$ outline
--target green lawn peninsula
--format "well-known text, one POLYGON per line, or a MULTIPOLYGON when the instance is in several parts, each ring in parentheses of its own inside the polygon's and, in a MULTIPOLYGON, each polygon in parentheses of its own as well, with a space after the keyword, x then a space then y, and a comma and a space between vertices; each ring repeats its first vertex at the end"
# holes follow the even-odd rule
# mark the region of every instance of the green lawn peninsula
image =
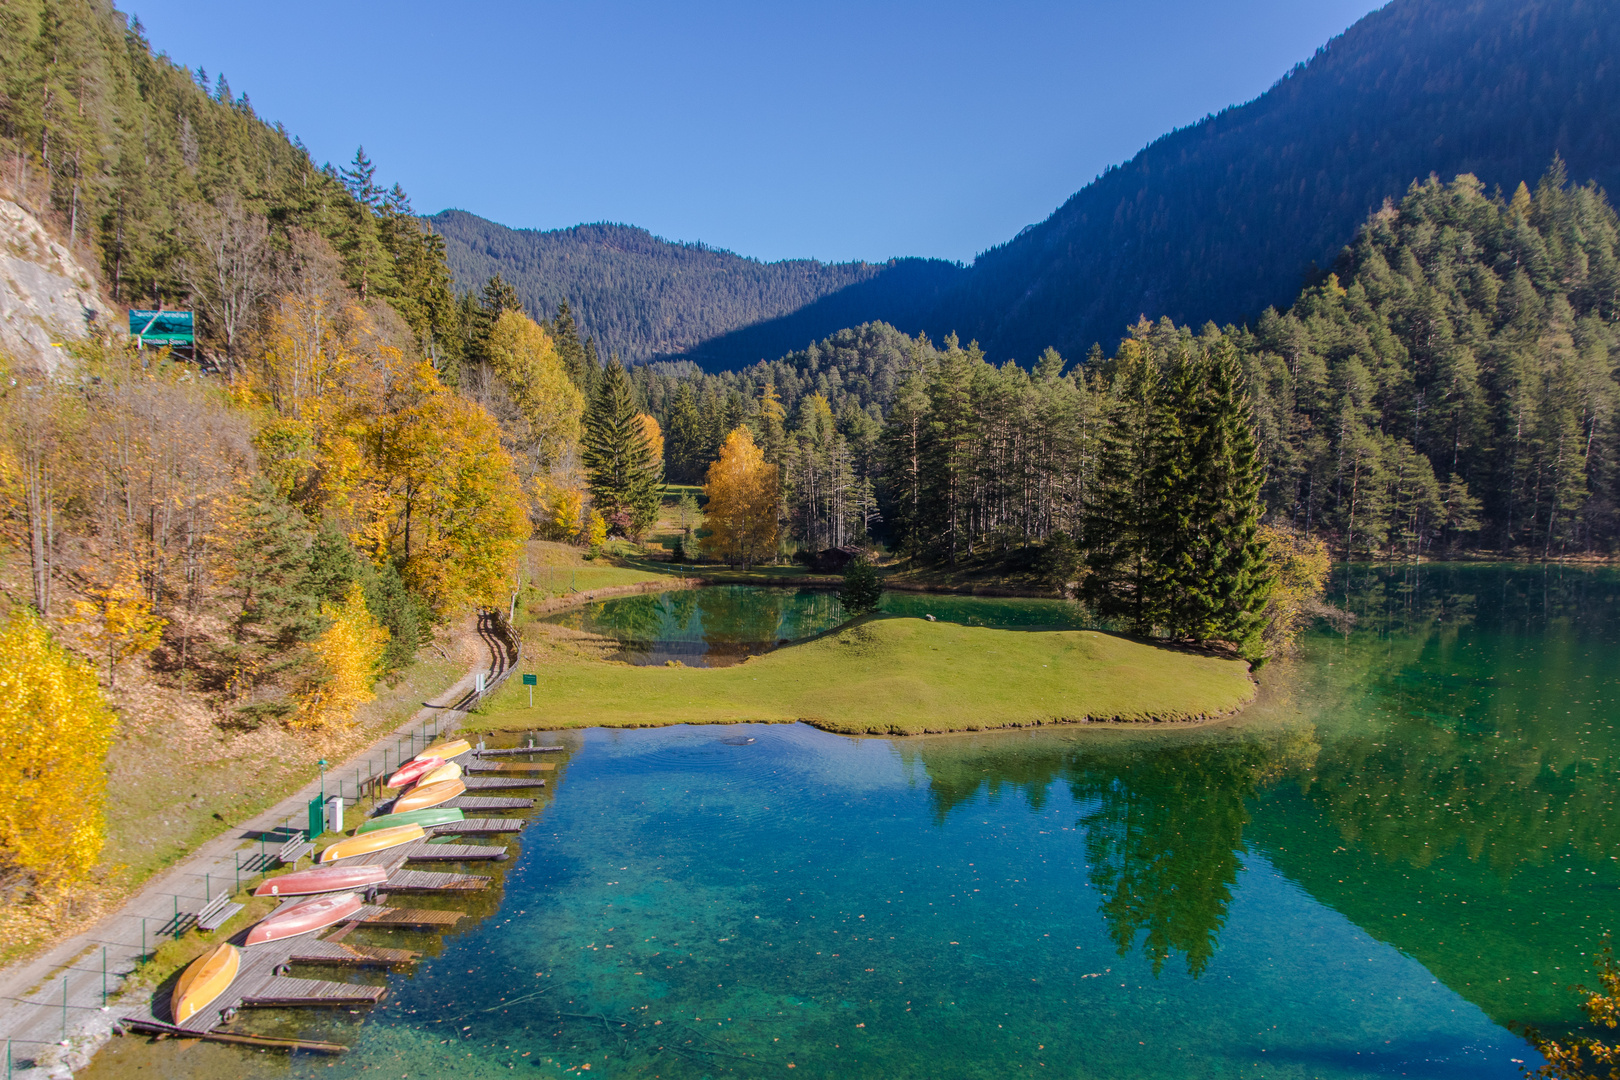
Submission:
POLYGON ((583 656, 551 637, 530 636, 523 670, 539 676, 532 709, 522 680, 511 678, 464 726, 474 730, 623 727, 750 722, 801 722, 845 734, 926 734, 1075 722, 1191 722, 1225 714, 1247 703, 1255 691, 1246 662, 1158 647, 1101 632, 999 630, 900 617, 874 616, 731 667, 637 666, 583 656))

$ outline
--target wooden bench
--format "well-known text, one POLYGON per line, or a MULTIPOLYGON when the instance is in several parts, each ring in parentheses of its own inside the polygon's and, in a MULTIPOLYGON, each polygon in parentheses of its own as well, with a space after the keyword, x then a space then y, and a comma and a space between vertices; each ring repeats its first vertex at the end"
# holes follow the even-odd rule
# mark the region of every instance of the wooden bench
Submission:
POLYGON ((242 904, 231 902, 229 893, 223 892, 204 905, 194 916, 196 926, 205 933, 217 929, 243 908, 242 904))
POLYGON ((278 861, 281 865, 295 865, 300 858, 313 854, 315 845, 306 839, 305 834, 298 832, 279 849, 277 857, 278 861))

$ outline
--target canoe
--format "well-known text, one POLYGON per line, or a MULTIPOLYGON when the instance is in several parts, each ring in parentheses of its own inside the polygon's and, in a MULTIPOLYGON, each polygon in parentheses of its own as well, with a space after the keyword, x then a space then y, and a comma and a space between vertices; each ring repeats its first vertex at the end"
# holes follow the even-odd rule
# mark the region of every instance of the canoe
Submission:
POLYGON ((171 1011, 175 1024, 183 1024, 209 1006, 227 990, 237 975, 240 965, 240 952, 228 942, 222 942, 192 962, 181 975, 171 997, 171 1011))
POLYGON ((245 940, 245 945, 252 946, 318 931, 350 917, 364 905, 359 893, 349 892, 312 898, 287 905, 252 927, 245 940))
POLYGON ((407 787, 419 780, 422 776, 444 764, 444 759, 436 757, 419 757, 407 763, 386 780, 385 786, 389 788, 402 788, 407 787))
POLYGON ((321 852, 321 862, 327 863, 371 853, 406 844, 424 838, 426 834, 420 825, 408 824, 374 831, 338 841, 321 852))
POLYGON ((388 871, 385 867, 365 865, 344 867, 317 867, 273 878, 261 884, 254 892, 254 896, 294 896, 346 891, 382 884, 387 879, 388 871))
POLYGON ((460 779, 463 772, 461 764, 453 762, 447 762, 421 776, 417 782, 416 786, 425 786, 445 780, 460 779))
POLYGON ((357 835, 399 825, 414 824, 420 825, 425 830, 435 826, 464 821, 464 812, 457 808, 448 808, 440 806, 402 813, 384 815, 364 821, 356 830, 357 835))
POLYGON ((425 748, 421 753, 417 755, 417 759, 432 757, 436 757, 447 761, 471 751, 471 744, 465 739, 453 739, 437 742, 425 748))
POLYGON ((415 787, 405 794, 396 799, 391 809, 393 813, 402 813, 436 806, 461 795, 466 791, 466 784, 459 779, 441 781, 428 785, 415 787))

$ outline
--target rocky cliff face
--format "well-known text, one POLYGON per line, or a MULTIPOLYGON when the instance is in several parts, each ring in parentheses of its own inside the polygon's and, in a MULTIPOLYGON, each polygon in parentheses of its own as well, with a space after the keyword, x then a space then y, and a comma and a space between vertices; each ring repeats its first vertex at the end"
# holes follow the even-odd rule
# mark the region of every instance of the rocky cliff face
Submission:
POLYGON ((0 198, 0 349, 16 366, 54 372, 65 357, 57 343, 85 336, 96 322, 110 317, 106 303, 100 298, 94 275, 86 269, 66 246, 53 239, 43 223, 20 205, 0 198))

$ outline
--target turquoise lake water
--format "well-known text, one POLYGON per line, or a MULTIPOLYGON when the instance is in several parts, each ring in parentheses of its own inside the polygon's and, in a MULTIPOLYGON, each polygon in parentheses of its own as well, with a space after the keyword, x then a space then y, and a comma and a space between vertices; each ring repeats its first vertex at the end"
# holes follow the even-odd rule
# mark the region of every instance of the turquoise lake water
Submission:
MULTIPOLYGON (((309 974, 388 983, 389 1002, 364 1014, 243 1012, 241 1030, 344 1041, 355 1049, 338 1060, 123 1038, 101 1054, 87 1076, 314 1076, 983 1077, 1042 1072, 1069 1077, 1513 1077, 1539 1060, 1510 1024, 1563 1028, 1580 1019, 1569 984, 1591 980, 1590 957, 1620 913, 1620 833, 1612 804, 1620 783, 1620 576, 1611 571, 1439 566, 1419 570, 1354 568, 1335 581, 1335 600, 1359 615, 1352 632, 1314 631, 1300 658, 1264 670, 1261 699, 1234 722, 1200 730, 1122 731, 1066 728, 915 739, 850 739, 795 725, 573 732, 547 737, 569 747, 510 863, 467 867, 499 878, 481 898, 442 903, 473 915, 447 937, 376 931, 349 939, 424 950, 416 970, 386 975, 309 974)), ((955 600, 986 620, 1012 619, 991 601, 955 600)), ((944 597, 909 597, 942 617, 944 597)))

